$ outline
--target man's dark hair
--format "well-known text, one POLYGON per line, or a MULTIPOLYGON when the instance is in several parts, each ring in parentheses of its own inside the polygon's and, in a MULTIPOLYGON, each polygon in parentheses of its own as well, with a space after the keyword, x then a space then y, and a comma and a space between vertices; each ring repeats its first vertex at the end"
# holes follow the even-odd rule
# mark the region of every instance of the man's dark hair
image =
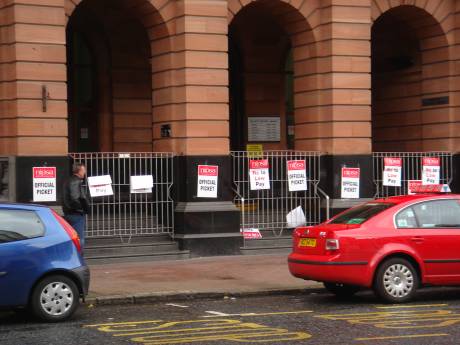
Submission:
POLYGON ((85 166, 85 164, 81 163, 74 163, 72 167, 72 172, 73 174, 77 174, 83 166, 84 168, 85 166))

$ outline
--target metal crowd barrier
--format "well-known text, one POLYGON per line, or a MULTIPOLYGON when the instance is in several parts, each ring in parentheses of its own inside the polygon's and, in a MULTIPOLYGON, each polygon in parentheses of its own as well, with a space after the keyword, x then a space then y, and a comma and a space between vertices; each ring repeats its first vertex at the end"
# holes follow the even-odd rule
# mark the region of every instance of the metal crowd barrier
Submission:
POLYGON ((439 180, 440 184, 451 184, 453 174, 452 153, 450 152, 375 152, 373 155, 373 178, 376 189, 375 197, 379 198, 391 196, 408 194, 409 190, 408 187, 409 181, 417 181, 422 180, 422 161, 424 157, 439 158, 440 164, 440 176, 439 180), (383 186, 384 158, 402 158, 401 181, 401 187, 389 186, 383 186))
POLYGON ((87 220, 87 238, 104 237, 127 236, 165 234, 173 234, 174 226, 174 204, 170 194, 173 183, 173 153, 72 153, 70 155, 74 162, 84 163, 87 168, 87 176, 93 176, 110 175, 112 180, 113 195, 91 198, 91 210, 87 220), (130 176, 153 175, 153 187, 151 192, 138 194, 130 193, 130 176))
MULTIPOLYGON (((320 180, 320 153, 303 151, 265 151, 258 153, 243 151, 231 151, 234 189, 235 194, 234 202, 241 211, 241 230, 254 229, 260 231, 263 236, 282 236, 284 231, 292 228, 287 221, 287 214, 300 206, 304 214, 305 218, 301 225, 314 225, 321 222, 321 199, 318 185, 320 180), (249 166, 251 160, 263 160, 268 159, 269 165, 269 171, 270 189, 262 190, 251 190, 250 183, 249 166), (301 191, 288 191, 287 162, 293 160, 305 161, 307 177, 307 190, 301 191)), ((326 205, 328 201, 326 197, 326 205)))

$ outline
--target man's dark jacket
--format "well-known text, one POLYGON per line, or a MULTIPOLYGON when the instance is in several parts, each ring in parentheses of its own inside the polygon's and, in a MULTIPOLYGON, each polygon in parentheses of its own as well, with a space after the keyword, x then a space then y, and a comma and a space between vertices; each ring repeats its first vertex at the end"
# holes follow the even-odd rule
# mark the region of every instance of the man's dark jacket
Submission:
POLYGON ((78 214, 83 215, 89 213, 89 201, 87 196, 86 191, 83 185, 83 180, 76 175, 72 175, 64 184, 63 200, 63 210, 65 215, 72 214, 78 214))

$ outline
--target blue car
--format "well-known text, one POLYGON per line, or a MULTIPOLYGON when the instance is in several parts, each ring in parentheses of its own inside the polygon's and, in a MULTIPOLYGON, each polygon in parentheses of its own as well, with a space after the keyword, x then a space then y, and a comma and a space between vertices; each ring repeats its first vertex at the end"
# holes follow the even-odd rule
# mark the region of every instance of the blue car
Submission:
POLYGON ((0 203, 0 308, 8 308, 27 307, 41 320, 52 322, 62 321, 70 317, 75 311, 80 303, 80 299, 85 297, 88 291, 89 283, 89 270, 82 257, 81 252, 80 241, 76 232, 64 219, 48 207, 35 205, 0 203))

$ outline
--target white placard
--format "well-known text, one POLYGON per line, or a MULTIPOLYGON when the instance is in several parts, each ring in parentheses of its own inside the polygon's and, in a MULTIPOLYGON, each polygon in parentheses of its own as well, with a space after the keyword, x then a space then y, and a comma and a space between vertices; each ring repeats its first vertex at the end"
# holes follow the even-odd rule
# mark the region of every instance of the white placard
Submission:
POLYGON ((306 219, 305 215, 301 206, 299 206, 289 212, 286 217, 287 227, 288 228, 295 228, 300 226, 304 226, 306 223, 306 219))
POLYGON ((197 197, 204 198, 217 198, 218 184, 218 166, 208 165, 198 165, 197 192, 197 197))
POLYGON ((33 202, 56 202, 56 167, 33 167, 33 202))
POLYGON ((113 193, 112 184, 112 180, 110 175, 104 175, 100 176, 96 176, 88 177, 88 185, 91 197, 109 196, 114 194, 113 193))
POLYGON ((343 167, 341 174, 341 198, 350 199, 354 199, 359 198, 360 180, 360 168, 349 168, 343 167))
POLYGON ((250 186, 250 190, 265 190, 270 189, 269 165, 267 158, 262 160, 250 160, 249 164, 250 186))
POLYGON ((440 182, 440 161, 439 157, 424 157, 422 160, 422 184, 424 185, 428 185, 439 184, 440 182))
POLYGON ((401 187, 402 158, 386 157, 384 160, 383 182, 383 186, 401 187))
POLYGON ((304 191, 308 189, 307 183, 306 166, 306 160, 293 160, 291 161, 287 161, 287 170, 288 184, 288 188, 290 192, 295 191, 304 191))
POLYGON ((248 117, 248 142, 278 142, 281 140, 280 117, 248 117))
POLYGON ((130 176, 130 193, 135 194, 146 193, 150 193, 152 192, 153 184, 153 176, 151 175, 137 175, 133 176, 130 176))

